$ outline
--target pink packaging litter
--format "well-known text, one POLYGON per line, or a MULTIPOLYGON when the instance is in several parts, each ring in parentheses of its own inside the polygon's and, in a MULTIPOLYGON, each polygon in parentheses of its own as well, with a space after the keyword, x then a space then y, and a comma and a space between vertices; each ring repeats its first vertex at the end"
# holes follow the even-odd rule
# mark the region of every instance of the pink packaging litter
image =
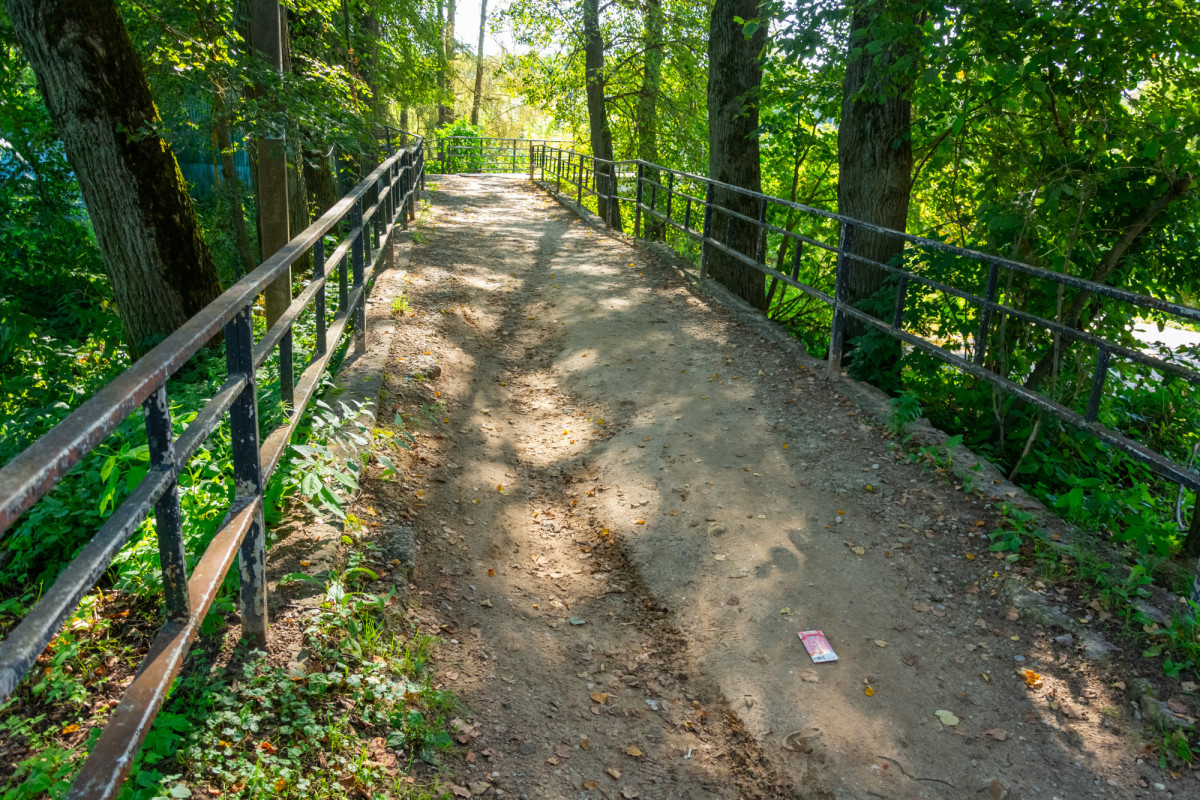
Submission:
POLYGON ((817 630, 797 632, 799 637, 811 658, 813 663, 819 663, 837 661, 838 658, 822 631, 817 630))

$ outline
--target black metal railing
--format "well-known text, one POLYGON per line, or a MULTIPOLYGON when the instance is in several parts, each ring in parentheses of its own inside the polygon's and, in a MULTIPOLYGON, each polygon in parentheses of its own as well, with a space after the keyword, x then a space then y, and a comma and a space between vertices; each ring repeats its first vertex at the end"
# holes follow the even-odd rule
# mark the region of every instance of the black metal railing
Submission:
MULTIPOLYGON (((699 250, 699 277, 705 280, 714 250, 762 273, 771 281, 768 295, 774 297, 778 284, 789 286, 829 307, 832 315, 828 360, 831 368, 841 370, 847 321, 851 319, 895 338, 1052 415, 1151 468, 1158 475, 1200 494, 1199 472, 1097 421, 1112 362, 1117 358, 1200 387, 1200 373, 1188 364, 1168 360, 1011 306, 1001 295, 1001 276, 1020 273, 1048 283, 1050 292, 1070 289, 1105 297, 1188 324, 1200 324, 1200 309, 882 227, 707 178, 639 160, 609 161, 545 144, 531 146, 529 157, 543 186, 580 204, 594 197, 610 228, 617 208, 632 209, 634 237, 645 236, 651 220, 660 239, 667 228, 676 231, 682 249, 689 243, 699 250), (988 367, 990 337, 1005 316, 1094 349, 1096 355, 1083 414, 988 367), (866 259, 852 251, 854 237, 869 233, 903 240, 905 249, 965 260, 977 265, 983 294, 945 283, 905 267, 866 259), (961 354, 905 328, 905 317, 915 291, 931 290, 963 301, 978 310, 972 342, 964 340, 961 354), (890 318, 879 318, 847 302, 849 263, 866 263, 896 279, 896 297, 890 318), (833 262, 834 284, 830 293, 798 280, 806 247, 826 253, 833 262), (754 255, 748 255, 729 241, 732 224, 754 226, 754 255), (789 217, 808 221, 809 236, 802 225, 782 226, 768 220, 789 217), (779 256, 790 244, 793 255, 787 266, 779 256)), ((1200 603, 1200 576, 1192 599, 1200 603)))
POLYGON ((569 144, 562 140, 452 136, 426 141, 426 158, 431 170, 443 173, 530 173, 535 152, 543 146, 569 144))
POLYGON ((0 701, 7 699, 134 532, 153 512, 165 590, 165 622, 66 797, 75 799, 102 800, 115 797, 236 555, 239 567, 241 624, 244 638, 261 647, 268 634, 263 501, 266 482, 277 467, 344 334, 352 328, 358 352, 365 350, 365 299, 381 257, 390 266, 392 231, 414 219, 426 175, 423 139, 405 133, 411 145, 397 150, 319 219, 81 405, 54 428, 0 469, 0 534, 9 528, 141 404, 144 412, 151 469, 0 645, 0 701), (188 575, 177 478, 197 451, 221 423, 228 411, 232 448, 234 500, 222 525, 188 575), (225 381, 178 437, 173 436, 167 380, 213 339, 223 333, 227 368, 225 381), (251 308, 264 289, 308 251, 312 253, 312 277, 281 316, 254 342, 251 308), (277 351, 284 420, 260 441, 256 373, 277 351), (292 326, 310 305, 315 309, 316 346, 296 381, 292 326), (337 311, 327 325, 326 290, 336 270, 337 311), (327 251, 326 236, 337 242, 327 251))

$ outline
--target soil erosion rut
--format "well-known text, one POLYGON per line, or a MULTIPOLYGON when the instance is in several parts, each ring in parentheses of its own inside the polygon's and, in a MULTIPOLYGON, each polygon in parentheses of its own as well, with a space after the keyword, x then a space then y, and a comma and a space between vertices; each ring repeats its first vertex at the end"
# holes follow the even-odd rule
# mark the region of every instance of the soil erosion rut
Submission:
POLYGON ((802 363, 752 332, 736 315, 692 292, 676 270, 595 231, 526 182, 500 177, 446 176, 432 194, 434 216, 414 246, 405 288, 410 307, 392 352, 390 382, 406 411, 425 403, 421 473, 395 500, 419 507, 413 527, 421 550, 412 580, 421 593, 422 615, 443 626, 442 681, 462 698, 467 753, 451 770, 461 793, 536 798, 941 797, 1130 796, 1133 776, 1112 765, 1125 758, 1125 745, 1097 712, 1108 691, 1086 668, 1059 658, 1052 640, 1004 608, 1004 563, 985 556, 992 519, 979 503, 888 451, 889 438, 860 419, 815 362, 802 363), (1032 664, 1063 688, 1054 707, 1029 694, 1014 670, 1032 664), (796 632, 823 628, 841 660, 812 665, 796 632), (438 358, 443 374, 431 383, 403 378, 413 359, 438 358), (1090 713, 1075 706, 1086 695, 1097 706, 1090 713))

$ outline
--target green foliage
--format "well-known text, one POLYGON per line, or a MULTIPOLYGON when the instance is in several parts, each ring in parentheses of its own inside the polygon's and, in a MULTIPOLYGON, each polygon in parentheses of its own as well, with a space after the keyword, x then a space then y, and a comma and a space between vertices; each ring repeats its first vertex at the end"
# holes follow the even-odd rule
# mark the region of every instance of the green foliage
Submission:
POLYGON ((474 173, 483 171, 487 162, 482 130, 479 126, 471 124, 468 120, 458 119, 438 131, 438 138, 444 140, 446 162, 430 161, 429 169, 441 173, 474 173))

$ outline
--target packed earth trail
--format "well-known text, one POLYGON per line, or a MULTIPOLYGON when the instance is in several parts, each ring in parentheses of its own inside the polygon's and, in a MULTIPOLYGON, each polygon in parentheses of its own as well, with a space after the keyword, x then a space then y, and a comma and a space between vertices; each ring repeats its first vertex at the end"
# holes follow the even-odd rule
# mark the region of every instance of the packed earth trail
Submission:
POLYGON ((420 426, 418 452, 405 483, 374 487, 380 513, 415 537, 418 553, 412 579, 422 621, 442 630, 439 680, 460 697, 462 751, 447 767, 456 795, 530 798, 966 798, 1196 797, 1200 788, 1192 774, 1169 781, 1149 757, 1139 761, 1130 710, 1102 663, 1088 661, 1061 631, 1040 625, 1014 606, 1009 584, 1019 571, 987 553, 995 511, 941 476, 905 459, 893 439, 839 392, 840 378, 772 342, 662 258, 591 226, 532 184, 512 177, 440 176, 431 187, 432 216, 416 235, 404 286, 403 318, 392 345, 385 397, 420 426), (839 660, 814 665, 796 633, 823 629, 839 660))

